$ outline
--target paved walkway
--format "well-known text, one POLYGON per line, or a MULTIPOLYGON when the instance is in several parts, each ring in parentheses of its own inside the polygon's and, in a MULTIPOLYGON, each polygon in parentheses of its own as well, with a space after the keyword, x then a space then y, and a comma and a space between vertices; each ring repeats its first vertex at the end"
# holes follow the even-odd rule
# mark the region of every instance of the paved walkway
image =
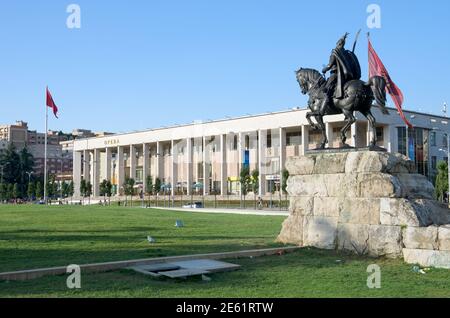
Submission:
POLYGON ((190 212, 199 213, 209 213, 232 214, 252 215, 271 216, 290 216, 288 211, 264 210, 230 209, 198 208, 173 208, 161 207, 155 208, 157 207, 150 207, 153 209, 162 209, 172 211, 190 212))

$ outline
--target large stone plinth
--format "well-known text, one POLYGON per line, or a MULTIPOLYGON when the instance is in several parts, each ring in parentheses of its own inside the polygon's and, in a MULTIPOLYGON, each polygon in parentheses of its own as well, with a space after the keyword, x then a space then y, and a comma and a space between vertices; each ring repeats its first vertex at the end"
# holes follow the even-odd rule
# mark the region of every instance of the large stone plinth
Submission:
POLYGON ((312 153, 304 156, 292 158, 287 161, 286 167, 290 174, 287 190, 290 196, 290 216, 285 220, 278 241, 327 249, 341 249, 374 256, 383 256, 395 258, 404 256, 408 262, 416 262, 425 266, 450 267, 449 259, 450 231, 450 214, 448 208, 433 199, 433 186, 425 177, 414 172, 414 164, 403 155, 372 151, 355 151, 342 152, 312 153))

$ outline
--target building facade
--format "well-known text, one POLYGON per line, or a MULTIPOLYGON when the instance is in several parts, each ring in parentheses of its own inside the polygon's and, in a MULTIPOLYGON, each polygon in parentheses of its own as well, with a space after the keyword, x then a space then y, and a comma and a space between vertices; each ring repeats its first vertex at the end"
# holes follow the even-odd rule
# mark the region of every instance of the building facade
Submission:
MULTIPOLYGON (((72 154, 64 154, 62 150, 61 142, 66 142, 74 138, 71 135, 56 131, 49 131, 47 137, 47 171, 49 175, 54 175, 59 181, 61 174, 70 174, 72 171, 72 162, 73 158, 72 154)), ((34 172, 36 175, 40 176, 44 174, 45 153, 45 133, 41 133, 34 131, 28 131, 27 148, 33 156, 35 161, 34 172)))
POLYGON ((0 140, 3 140, 3 142, 12 143, 16 146, 17 149, 22 149, 26 144, 28 136, 28 123, 21 121, 16 121, 16 123, 14 124, 0 125, 0 140))
MULTIPOLYGON (((73 173, 72 169, 73 165, 73 140, 99 136, 106 136, 112 133, 102 132, 97 133, 84 129, 75 129, 70 133, 64 133, 60 131, 48 131, 47 138, 47 174, 55 176, 56 180, 71 180, 73 173)), ((44 172, 45 154, 45 133, 41 133, 34 130, 29 130, 28 124, 23 121, 18 121, 14 124, 8 124, 0 125, 0 152, 7 148, 9 144, 13 144, 19 151, 26 147, 33 156, 35 163, 33 173, 36 176, 43 176, 44 172)))
MULTIPOLYGON (((290 157, 304 154, 307 150, 317 148, 321 140, 321 133, 310 128, 306 119, 306 109, 293 109, 291 110, 229 119, 204 122, 194 122, 193 124, 77 140, 73 144, 73 177, 76 195, 79 195, 79 185, 82 179, 93 183, 93 196, 99 196, 99 185, 102 180, 111 180, 116 195, 123 194, 123 184, 127 178, 133 178, 140 190, 147 192, 145 179, 149 176, 160 179, 164 188, 173 194, 236 195, 240 193, 239 177, 242 166, 248 166, 250 171, 259 170, 259 195, 263 196, 279 190, 286 159, 290 157)), ((433 180, 438 160, 447 160, 448 147, 447 138, 449 130, 448 118, 428 114, 406 111, 405 114, 413 125, 415 129, 408 129, 394 109, 390 109, 390 115, 383 115, 378 109, 374 109, 374 114, 377 119, 377 132, 371 132, 367 121, 360 113, 356 114, 357 120, 348 132, 348 142, 351 146, 362 147, 367 146, 372 133, 377 133, 378 145, 392 152, 400 152, 414 160, 418 171, 433 180)), ((330 147, 340 147, 339 133, 344 125, 344 115, 325 116, 326 130, 330 147)))

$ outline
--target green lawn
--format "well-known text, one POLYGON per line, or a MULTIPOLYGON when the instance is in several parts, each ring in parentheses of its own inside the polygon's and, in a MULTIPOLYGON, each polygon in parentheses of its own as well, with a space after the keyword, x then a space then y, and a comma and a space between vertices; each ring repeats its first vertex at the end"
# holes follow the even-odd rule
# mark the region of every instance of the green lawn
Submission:
MULTIPOLYGON (((259 247, 277 246, 274 242, 284 217, 211 214, 159 211, 151 210, 98 207, 85 208, 75 207, 10 207, 0 206, 0 271, 23 268, 62 265, 157 256, 235 250, 259 247), (148 234, 155 236, 158 241, 155 245, 149 245, 144 237, 148 234), (186 228, 176 229, 174 225, 176 219, 181 219, 186 223, 186 228)), ((340 252, 304 248, 292 254, 254 258, 232 259, 228 261, 242 265, 242 269, 234 272, 213 274, 209 283, 197 278, 182 280, 156 279, 125 270, 93 274, 82 274, 82 290, 68 290, 66 286, 66 275, 46 277, 24 282, 0 282, 0 297, 231 297, 450 297, 450 270, 433 269, 425 274, 414 273, 411 266, 399 260, 375 259, 350 255, 340 252), (366 284, 368 275, 366 271, 369 264, 378 264, 381 268, 381 289, 369 289, 366 284)))
POLYGON ((14 206, 0 205, 0 272, 77 264, 82 264, 163 256, 229 251, 280 246, 274 242, 282 222, 285 217, 177 212, 150 209, 94 206, 90 207, 65 206, 45 207, 36 205, 32 206, 14 206), (175 222, 178 218, 185 223, 185 228, 175 228, 175 222), (156 244, 151 245, 146 241, 149 234, 157 240, 156 244))
POLYGON ((329 251, 323 251, 305 248, 297 252, 280 256, 273 256, 228 260, 243 266, 239 271, 213 274, 211 282, 204 282, 199 278, 192 278, 185 280, 155 279, 126 270, 96 274, 81 274, 81 290, 68 290, 66 286, 66 276, 46 277, 31 281, 19 282, 0 282, 0 297, 136 297, 163 298, 220 297, 234 298, 239 297, 387 297, 450 297, 450 270, 434 269, 424 275, 413 272, 412 267, 399 260, 393 260, 362 258, 329 251), (369 289, 366 284, 368 275, 366 271, 368 264, 377 263, 381 268, 381 289, 369 289))

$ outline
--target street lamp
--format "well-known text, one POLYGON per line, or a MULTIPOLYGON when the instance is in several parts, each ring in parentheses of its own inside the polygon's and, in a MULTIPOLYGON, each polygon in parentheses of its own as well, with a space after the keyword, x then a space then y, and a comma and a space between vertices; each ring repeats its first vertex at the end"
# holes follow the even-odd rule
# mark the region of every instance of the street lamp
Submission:
MULTIPOLYGON (((31 180, 31 175, 34 173, 32 172, 26 172, 27 176, 28 174, 29 183, 28 181, 28 186, 30 186, 31 180)), ((28 198, 31 203, 32 199, 33 198, 28 198)))
POLYGON ((31 175, 34 173, 32 172, 26 172, 27 176, 28 174, 29 180, 29 184, 31 181, 31 175))

